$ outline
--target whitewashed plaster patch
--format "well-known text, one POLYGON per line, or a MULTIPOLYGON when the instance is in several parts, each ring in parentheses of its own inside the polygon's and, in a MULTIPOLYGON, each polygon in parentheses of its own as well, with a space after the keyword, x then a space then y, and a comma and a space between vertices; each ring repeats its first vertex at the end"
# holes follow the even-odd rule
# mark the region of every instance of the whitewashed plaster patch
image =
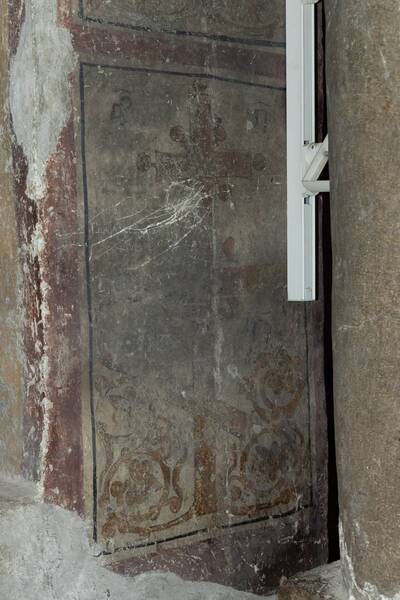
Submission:
POLYGON ((257 600, 258 596, 237 591, 215 584, 186 582, 173 574, 156 572, 144 574, 134 578, 129 578, 114 573, 100 565, 100 559, 95 556, 96 548, 90 548, 86 526, 80 517, 59 507, 42 504, 32 504, 14 509, 0 510, 0 587, 1 597, 28 600, 257 600))
POLYGON ((14 131, 18 142, 22 147, 28 162, 27 193, 30 198, 37 201, 44 197, 46 190, 45 170, 48 160, 56 150, 59 137, 66 123, 70 111, 69 88, 69 76, 76 64, 76 57, 72 45, 70 32, 57 24, 57 0, 25 0, 25 20, 22 27, 17 51, 11 62, 10 85, 10 105, 14 131))

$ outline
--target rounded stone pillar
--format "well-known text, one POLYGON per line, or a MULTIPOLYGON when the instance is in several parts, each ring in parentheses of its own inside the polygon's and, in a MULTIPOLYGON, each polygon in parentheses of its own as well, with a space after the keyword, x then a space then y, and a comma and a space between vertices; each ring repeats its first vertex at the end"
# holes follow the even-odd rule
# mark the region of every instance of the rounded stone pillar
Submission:
POLYGON ((400 0, 326 0, 328 114, 329 130, 333 248, 333 329, 337 446, 342 538, 342 561, 347 585, 355 598, 391 598, 400 593, 400 0))

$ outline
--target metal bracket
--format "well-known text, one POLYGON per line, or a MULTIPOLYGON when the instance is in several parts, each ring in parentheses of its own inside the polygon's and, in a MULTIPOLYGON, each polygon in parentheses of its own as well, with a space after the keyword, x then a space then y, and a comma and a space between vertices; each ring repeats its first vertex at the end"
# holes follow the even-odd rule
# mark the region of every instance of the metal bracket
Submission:
POLYGON ((315 143, 315 100, 316 96, 315 75, 315 5, 319 0, 286 0, 286 33, 287 91, 287 258, 288 280, 288 299, 292 301, 310 301, 316 299, 316 259, 315 206, 316 196, 320 193, 329 191, 329 181, 320 181, 319 178, 328 160, 328 137, 321 143, 315 143))
POLYGON ((303 177, 303 184, 306 194, 310 193, 314 195, 321 193, 325 193, 330 191, 330 181, 319 180, 319 178, 328 161, 328 137, 327 135, 324 141, 325 142, 308 144, 304 146, 304 167, 305 171, 303 177))

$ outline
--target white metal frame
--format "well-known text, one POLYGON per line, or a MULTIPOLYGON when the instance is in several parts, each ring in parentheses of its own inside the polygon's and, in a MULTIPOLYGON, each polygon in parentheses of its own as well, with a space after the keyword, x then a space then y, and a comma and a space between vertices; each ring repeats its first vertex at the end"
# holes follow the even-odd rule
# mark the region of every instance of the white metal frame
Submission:
POLYGON ((328 159, 328 137, 322 143, 316 143, 315 138, 315 5, 319 0, 286 0, 287 105, 287 255, 288 277, 288 299, 294 301, 310 301, 316 299, 316 255, 315 232, 315 203, 317 194, 329 191, 329 181, 318 181, 328 159))

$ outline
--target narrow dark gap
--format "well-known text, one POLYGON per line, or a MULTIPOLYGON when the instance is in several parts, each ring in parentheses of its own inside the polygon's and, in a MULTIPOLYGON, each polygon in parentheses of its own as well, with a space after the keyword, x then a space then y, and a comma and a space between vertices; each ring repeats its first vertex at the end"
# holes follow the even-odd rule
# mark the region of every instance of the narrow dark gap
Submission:
POLYGON ((339 519, 338 484, 336 458, 335 435, 334 399, 333 386, 333 363, 332 340, 332 257, 331 234, 331 225, 329 205, 329 200, 326 198, 322 216, 323 252, 324 275, 323 280, 325 301, 324 338, 324 358, 325 382, 328 428, 328 446, 329 450, 328 461, 328 528, 329 562, 337 561, 340 557, 338 523, 339 519))
MULTIPOLYGON (((328 432, 328 513, 327 517, 329 562, 333 562, 340 559, 339 534, 338 522, 339 518, 338 483, 336 457, 333 375, 332 304, 332 243, 330 209, 330 194, 325 194, 320 197, 319 208, 321 214, 320 223, 322 242, 322 280, 319 284, 323 287, 324 307, 324 368, 328 432)), ((316 79, 317 99, 316 103, 317 133, 317 140, 322 142, 327 134, 327 110, 325 56, 325 17, 323 3, 318 3, 316 10, 316 34, 317 50, 316 79)), ((320 178, 329 180, 329 164, 320 178)))

